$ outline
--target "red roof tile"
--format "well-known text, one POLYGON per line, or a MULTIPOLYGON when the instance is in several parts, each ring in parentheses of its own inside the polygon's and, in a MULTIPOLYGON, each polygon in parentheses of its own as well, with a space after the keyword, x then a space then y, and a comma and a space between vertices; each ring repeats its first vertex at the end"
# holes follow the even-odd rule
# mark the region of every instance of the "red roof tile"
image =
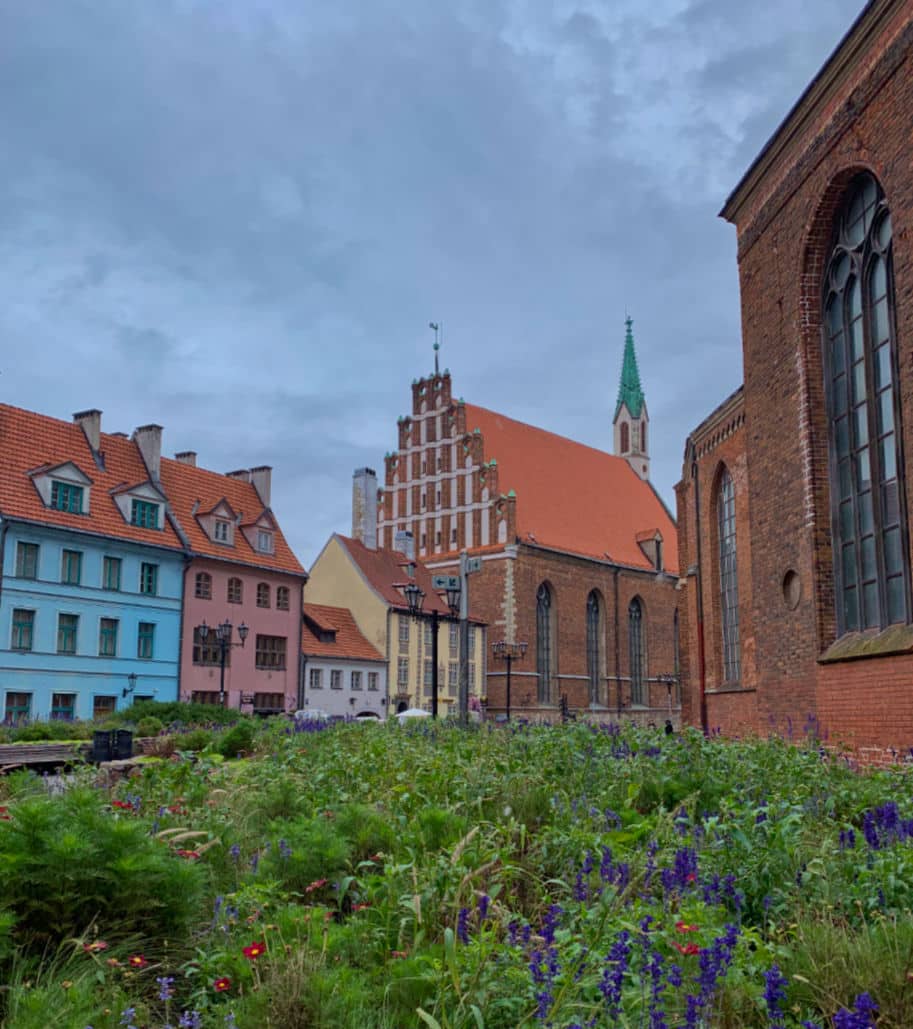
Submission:
POLYGON ((517 497, 517 535, 524 541, 602 560, 609 559, 630 566, 648 568, 652 567, 637 542, 637 533, 658 527, 664 542, 665 564, 670 571, 677 571, 678 561, 676 525, 651 485, 639 477, 624 459, 473 405, 466 404, 466 428, 471 434, 477 427, 482 433, 486 458, 497 462, 499 490, 503 495, 514 489, 517 497))
MULTIPOLYGON (((387 548, 370 549, 356 539, 336 534, 337 538, 346 549, 368 582, 390 607, 407 612, 408 605, 402 592, 394 584, 410 582, 405 566, 410 560, 404 553, 387 548)), ((414 580, 425 593, 423 611, 437 610, 442 614, 449 614, 449 609, 445 601, 432 585, 432 573, 420 561, 414 561, 415 571, 414 580)), ((482 623, 482 619, 470 613, 471 620, 482 623)))
POLYGON ((306 656, 345 658, 356 660, 384 661, 383 655, 366 639, 359 629, 349 609, 331 606, 305 603, 302 608, 305 618, 302 637, 302 651, 306 656), (322 642, 314 632, 308 622, 308 618, 326 631, 335 631, 335 642, 322 642))
MULTIPOLYGON (((161 461, 161 482, 179 523, 189 540, 191 549, 198 554, 299 575, 304 574, 304 570, 287 543, 277 523, 274 533, 274 551, 272 555, 260 553, 251 546, 240 527, 253 524, 266 510, 252 483, 163 457, 161 461), (212 511, 223 499, 241 520, 234 532, 234 542, 231 546, 211 540, 196 517, 212 511)), ((269 517, 276 523, 270 512, 269 517)))
POLYGON ((104 470, 97 466, 84 432, 79 425, 7 405, 0 405, 0 512, 7 518, 24 520, 164 547, 183 549, 181 541, 167 519, 161 531, 132 525, 124 519, 111 494, 121 487, 132 487, 148 482, 149 476, 136 445, 126 437, 101 434, 99 448, 104 456, 104 470), (37 469, 51 469, 71 461, 92 482, 88 514, 75 514, 46 507, 28 473, 37 469))

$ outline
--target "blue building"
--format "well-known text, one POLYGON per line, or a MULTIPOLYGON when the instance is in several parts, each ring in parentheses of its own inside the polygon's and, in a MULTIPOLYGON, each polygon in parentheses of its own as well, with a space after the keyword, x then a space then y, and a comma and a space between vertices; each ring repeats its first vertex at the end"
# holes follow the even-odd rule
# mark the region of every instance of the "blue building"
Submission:
POLYGON ((3 720, 100 717, 143 696, 165 701, 177 699, 185 545, 159 483, 161 428, 149 425, 135 431, 133 438, 100 433, 100 411, 82 412, 69 423, 0 404, 0 686, 3 720))

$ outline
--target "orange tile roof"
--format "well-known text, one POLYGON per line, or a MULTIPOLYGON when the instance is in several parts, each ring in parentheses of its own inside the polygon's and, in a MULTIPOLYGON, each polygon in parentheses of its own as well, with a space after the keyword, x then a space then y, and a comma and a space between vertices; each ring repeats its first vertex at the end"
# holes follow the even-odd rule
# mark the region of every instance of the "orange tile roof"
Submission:
POLYGON ((192 551, 198 554, 298 575, 306 573, 289 546, 271 513, 270 517, 276 526, 274 533, 274 551, 272 555, 259 553, 250 544, 239 526, 252 524, 266 511, 257 491, 251 483, 164 457, 161 461, 161 481, 180 525, 188 538, 192 551), (212 511, 223 498, 240 518, 240 524, 235 528, 233 545, 218 543, 210 539, 197 519, 197 515, 212 511))
POLYGON ((351 613, 348 609, 333 606, 305 603, 302 608, 305 617, 302 636, 302 653, 308 656, 342 658, 382 662, 386 659, 364 636, 359 629, 351 613), (336 635, 334 643, 323 642, 314 634, 307 620, 311 620, 324 630, 335 631, 336 635))
POLYGON ((609 559, 628 566, 652 568, 637 541, 638 532, 658 527, 663 538, 666 567, 672 572, 678 568, 677 535, 675 524, 651 484, 641 479, 624 459, 474 405, 466 404, 466 429, 471 434, 477 427, 483 436, 486 459, 497 461, 499 490, 503 494, 516 491, 517 533, 519 540, 602 560, 609 559))
POLYGON ((132 487, 149 482, 149 476, 136 445, 126 437, 101 434, 99 450, 104 454, 104 469, 98 468, 82 428, 78 425, 0 403, 0 512, 4 517, 24 520, 163 547, 183 549, 181 541, 166 518, 162 531, 132 525, 125 521, 111 494, 119 487, 132 487), (57 467, 70 461, 92 481, 88 514, 76 514, 46 507, 28 473, 37 469, 57 467))
MULTIPOLYGON (((401 591, 395 584, 409 582, 405 565, 410 561, 405 553, 386 548, 370 549, 358 540, 336 533, 336 537, 348 552, 368 582, 391 608, 408 611, 408 605, 401 591)), ((437 610, 440 614, 449 614, 449 609, 444 599, 434 590, 431 571, 416 559, 414 580, 425 593, 423 611, 437 610)), ((484 624, 484 620, 470 612, 470 620, 484 624)))

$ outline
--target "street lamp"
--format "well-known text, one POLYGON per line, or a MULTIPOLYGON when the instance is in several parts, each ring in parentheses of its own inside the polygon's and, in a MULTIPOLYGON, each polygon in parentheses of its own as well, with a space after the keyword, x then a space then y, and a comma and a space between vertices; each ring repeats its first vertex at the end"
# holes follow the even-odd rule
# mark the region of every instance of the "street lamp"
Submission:
POLYGON ((122 698, 126 698, 128 696, 133 694, 135 690, 138 677, 136 673, 131 673, 127 675, 128 682, 128 686, 122 689, 122 698))
POLYGON ((511 670, 513 661, 522 659, 525 655, 528 646, 527 642, 513 642, 499 641, 492 644, 493 658, 506 661, 507 668, 506 683, 506 720, 510 721, 511 705, 511 670))
POLYGON ((436 719, 438 714, 438 629, 441 621, 449 622, 458 620, 461 591, 458 578, 452 577, 445 590, 446 600, 450 615, 443 614, 433 607, 429 613, 423 613, 422 609, 425 597, 424 591, 413 581, 403 587, 403 592, 406 598, 410 614, 420 622, 430 621, 432 633, 432 717, 436 719))
POLYGON ((238 646, 244 647, 249 629, 243 621, 237 628, 240 643, 234 642, 232 638, 233 624, 227 619, 212 631, 205 621, 197 628, 202 645, 206 644, 210 631, 215 632, 215 642, 220 650, 220 676, 219 705, 225 707, 225 688, 224 683, 225 675, 226 655, 231 647, 238 646))

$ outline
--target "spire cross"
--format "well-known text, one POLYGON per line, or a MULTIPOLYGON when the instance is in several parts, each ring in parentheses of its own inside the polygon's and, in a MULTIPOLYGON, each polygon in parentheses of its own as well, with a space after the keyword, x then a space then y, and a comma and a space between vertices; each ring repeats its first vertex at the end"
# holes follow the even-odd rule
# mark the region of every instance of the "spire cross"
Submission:
POLYGON ((440 327, 440 323, 429 322, 429 327, 434 331, 435 337, 433 346, 435 361, 434 373, 436 377, 439 373, 439 361, 438 354, 440 347, 439 337, 440 327))

